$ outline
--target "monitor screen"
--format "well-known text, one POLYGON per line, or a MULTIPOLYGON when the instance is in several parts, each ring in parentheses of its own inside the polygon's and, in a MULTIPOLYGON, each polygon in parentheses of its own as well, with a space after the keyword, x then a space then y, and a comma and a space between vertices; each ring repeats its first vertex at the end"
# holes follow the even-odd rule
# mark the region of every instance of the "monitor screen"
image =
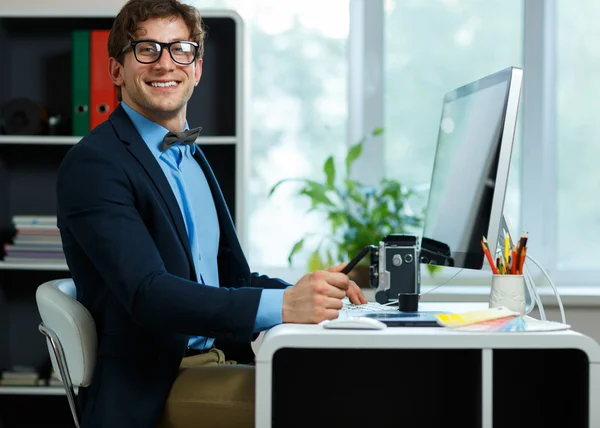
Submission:
POLYGON ((481 245, 482 236, 486 236, 493 254, 496 247, 501 226, 503 209, 522 81, 522 69, 510 67, 449 92, 444 99, 421 246, 421 262, 462 268, 479 269, 486 265, 481 245))

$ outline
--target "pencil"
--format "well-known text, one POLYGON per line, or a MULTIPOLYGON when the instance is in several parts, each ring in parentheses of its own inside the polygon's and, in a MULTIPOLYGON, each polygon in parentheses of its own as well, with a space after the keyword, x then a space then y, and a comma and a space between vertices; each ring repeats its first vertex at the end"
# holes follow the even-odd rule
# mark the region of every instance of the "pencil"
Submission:
POLYGON ((522 243, 523 239, 522 237, 517 247, 516 254, 516 272, 518 275, 521 267, 521 256, 523 249, 522 243))
POLYGON ((516 266, 515 267, 516 261, 516 252, 514 248, 511 251, 511 264, 509 272, 510 274, 514 274, 516 266))
POLYGON ((509 235, 510 234, 506 233, 505 237, 504 256, 505 262, 508 267, 509 252, 510 248, 509 249, 510 244, 510 240, 509 235))
POLYGON ((524 247, 522 250, 520 263, 519 274, 523 275, 523 271, 526 258, 527 251, 527 247, 524 247))
POLYGON ((483 240, 482 240, 481 244, 485 255, 491 268, 493 273, 497 275, 498 275, 498 271, 492 258, 490 253, 483 240))

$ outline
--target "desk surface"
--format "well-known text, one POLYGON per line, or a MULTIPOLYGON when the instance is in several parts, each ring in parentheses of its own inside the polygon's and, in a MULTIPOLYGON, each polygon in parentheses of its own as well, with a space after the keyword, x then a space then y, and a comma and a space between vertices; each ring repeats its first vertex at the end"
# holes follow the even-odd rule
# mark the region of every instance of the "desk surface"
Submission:
MULTIPOLYGON (((547 348, 580 349, 586 353, 590 363, 600 363, 600 345, 591 338, 572 330, 545 332, 470 332, 438 327, 391 327, 381 330, 340 330, 326 329, 318 325, 284 324, 273 328, 266 333, 259 344, 256 359, 257 364, 270 362, 277 350, 284 348, 346 348, 381 349, 416 348, 423 349, 450 348, 474 349, 547 348)), ((486 303, 432 303, 420 303, 420 310, 441 310, 459 312, 488 308, 486 303)))

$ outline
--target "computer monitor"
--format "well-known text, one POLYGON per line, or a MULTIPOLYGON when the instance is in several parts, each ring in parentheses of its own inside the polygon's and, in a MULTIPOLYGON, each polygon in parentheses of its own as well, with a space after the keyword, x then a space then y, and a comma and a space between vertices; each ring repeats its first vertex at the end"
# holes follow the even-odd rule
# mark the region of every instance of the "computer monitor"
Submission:
POLYGON ((421 263, 449 266, 471 269, 489 269, 481 245, 481 240, 485 235, 493 256, 503 227, 503 211, 522 84, 522 69, 510 67, 450 91, 444 98, 432 176, 421 243, 421 263))

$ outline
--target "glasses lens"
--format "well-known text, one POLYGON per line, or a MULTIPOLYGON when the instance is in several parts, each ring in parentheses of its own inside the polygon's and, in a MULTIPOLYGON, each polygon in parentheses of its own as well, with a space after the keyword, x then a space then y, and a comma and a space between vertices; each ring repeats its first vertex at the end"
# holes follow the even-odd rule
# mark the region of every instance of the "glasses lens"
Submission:
POLYGON ((195 57, 196 51, 196 47, 192 43, 186 42, 179 42, 171 45, 170 50, 172 57, 176 62, 183 64, 189 64, 193 62, 195 57))
POLYGON ((146 63, 150 63, 155 61, 160 55, 162 47, 158 43, 152 42, 140 42, 135 47, 135 51, 136 57, 139 62, 146 63))

